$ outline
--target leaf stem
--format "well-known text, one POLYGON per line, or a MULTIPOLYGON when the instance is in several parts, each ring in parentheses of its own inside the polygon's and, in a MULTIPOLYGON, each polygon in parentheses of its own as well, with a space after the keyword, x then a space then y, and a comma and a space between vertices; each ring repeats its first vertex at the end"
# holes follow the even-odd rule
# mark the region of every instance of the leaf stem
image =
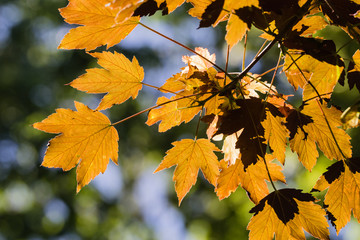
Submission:
POLYGON ((243 57, 242 62, 242 72, 245 68, 245 62, 246 56, 247 42, 248 36, 248 32, 247 30, 245 34, 244 45, 243 57))
MULTIPOLYGON (((230 51, 230 47, 228 44, 227 47, 226 60, 225 69, 226 73, 228 70, 228 66, 230 51)), ((225 85, 226 85, 227 75, 225 75, 224 84, 225 85)))
MULTIPOLYGON (((275 67, 271 82, 269 88, 269 90, 273 90, 271 88, 273 85, 274 80, 277 73, 278 68, 280 67, 280 63, 282 55, 281 51, 280 50, 278 61, 276 67, 275 67)), ((265 97, 265 101, 266 103, 269 93, 270 92, 267 92, 265 97)))
POLYGON ((140 22, 138 24, 151 31, 168 40, 174 43, 191 52, 197 55, 211 64, 215 67, 220 71, 225 73, 228 77, 232 79, 232 77, 222 68, 213 62, 202 55, 198 53, 192 49, 181 43, 159 32, 155 30, 140 22))
POLYGON ((204 94, 205 93, 199 93, 195 94, 189 95, 174 99, 156 105, 145 109, 132 115, 125 118, 116 122, 111 124, 111 126, 114 126, 126 121, 141 114, 156 108, 167 104, 173 102, 181 100, 187 98, 204 94))
POLYGON ((200 126, 201 116, 203 112, 203 107, 200 113, 196 128, 195 137, 195 142, 197 140, 199 128, 200 126))

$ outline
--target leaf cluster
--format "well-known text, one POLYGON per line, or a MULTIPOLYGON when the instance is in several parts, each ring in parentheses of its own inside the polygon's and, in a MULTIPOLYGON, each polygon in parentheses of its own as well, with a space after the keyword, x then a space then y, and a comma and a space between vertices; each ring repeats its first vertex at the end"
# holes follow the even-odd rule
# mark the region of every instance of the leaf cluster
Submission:
POLYGON ((118 150, 118 133, 115 126, 142 113, 148 112, 147 126, 159 123, 158 130, 164 132, 183 123, 187 123, 195 118, 207 124, 207 138, 198 138, 198 127, 192 139, 183 139, 174 143, 155 172, 175 166, 174 176, 175 188, 180 203, 197 180, 199 169, 214 188, 219 200, 228 197, 240 186, 247 191, 250 200, 256 205, 250 212, 255 214, 248 225, 250 239, 289 239, 306 239, 303 229, 319 239, 329 239, 329 233, 326 215, 339 232, 350 220, 351 212, 360 221, 360 159, 352 154, 351 138, 344 129, 358 126, 359 113, 358 104, 344 112, 329 104, 336 83, 344 85, 346 80, 350 87, 360 89, 358 77, 360 73, 360 51, 356 52, 350 61, 342 59, 333 41, 316 37, 316 32, 330 25, 342 28, 355 42, 360 40, 359 18, 360 2, 356 0, 249 0, 245 1, 225 0, 187 0, 192 6, 188 14, 200 20, 199 27, 216 27, 221 22, 227 22, 225 40, 230 50, 242 40, 246 41, 248 32, 253 28, 261 30, 265 42, 251 63, 236 73, 231 73, 216 64, 216 57, 204 48, 191 49, 141 23, 140 19, 159 11, 164 15, 170 14, 185 2, 184 0, 70 0, 67 7, 59 9, 66 23, 81 25, 69 31, 60 44, 59 49, 85 49, 91 56, 96 58, 101 68, 92 68, 69 84, 74 88, 91 94, 106 93, 95 111, 80 103, 75 101, 76 111, 61 108, 41 122, 33 124, 35 128, 47 132, 61 134, 50 141, 42 166, 59 167, 66 171, 77 167, 77 192, 105 169, 110 159, 117 164, 118 150), (126 37, 138 24, 190 51, 194 55, 182 57, 185 66, 159 87, 143 82, 144 71, 135 57, 131 61, 121 53, 106 51, 100 52, 92 51, 101 46, 112 47, 126 37), (315 184, 313 191, 328 190, 322 208, 311 194, 298 189, 287 188, 277 189, 276 181, 285 183, 286 179, 281 171, 285 161, 285 149, 288 145, 298 156, 299 160, 309 172, 316 164, 320 149, 326 157, 336 161, 315 184), (143 85, 168 94, 158 98, 154 106, 126 118, 113 123, 100 111, 137 97, 143 85), (262 81, 262 75, 251 72, 255 64, 276 44, 280 46, 279 60, 273 71, 273 77, 270 83, 262 81), (284 72, 289 82, 295 90, 303 89, 301 107, 296 107, 288 102, 288 96, 278 92, 273 83, 276 73, 280 70, 284 72), (212 141, 222 141, 222 150, 218 149, 212 141), (217 159, 216 151, 223 152, 223 159, 217 159))

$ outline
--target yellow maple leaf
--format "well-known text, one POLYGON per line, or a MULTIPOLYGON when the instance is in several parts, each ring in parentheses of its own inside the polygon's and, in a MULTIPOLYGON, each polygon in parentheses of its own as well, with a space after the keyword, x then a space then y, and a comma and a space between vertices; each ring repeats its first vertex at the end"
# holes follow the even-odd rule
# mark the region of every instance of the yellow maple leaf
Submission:
POLYGON ((80 49, 84 48, 89 51, 106 44, 108 48, 118 43, 128 35, 137 25, 140 19, 139 17, 133 17, 123 22, 119 23, 115 21, 118 11, 118 9, 108 6, 109 0, 70 0, 67 7, 60 9, 60 13, 68 24, 75 24, 84 25, 70 30, 64 37, 59 46, 60 49, 80 49))
POLYGON ((332 223, 336 226, 337 233, 350 221, 351 213, 352 211, 355 218, 360 222, 360 166, 360 158, 352 158, 345 161, 339 161, 330 166, 317 182, 312 191, 323 191, 328 188, 324 203, 327 207, 329 217, 332 223))
POLYGON ((174 96, 169 99, 165 97, 159 97, 156 104, 161 107, 153 109, 149 112, 148 119, 146 124, 150 126, 154 124, 159 121, 161 121, 159 125, 159 132, 164 132, 175 126, 179 125, 183 122, 188 122, 194 118, 197 113, 201 110, 201 107, 194 105, 194 99, 190 97, 188 99, 186 96, 192 95, 192 92, 184 91, 175 96, 174 96))
POLYGON ((33 127, 40 130, 51 133, 61 133, 61 135, 57 136, 50 141, 43 160, 42 166, 49 167, 62 168, 65 172, 77 166, 77 192, 100 173, 104 173, 106 169, 110 159, 117 164, 118 154, 118 133, 106 116, 100 112, 92 110, 85 105, 79 102, 75 102, 76 111, 68 109, 57 109, 55 113, 42 121, 34 124, 33 127))
POLYGON ((328 24, 322 16, 314 15, 312 16, 304 17, 293 27, 293 31, 296 31, 301 33, 300 37, 301 36, 305 36, 312 35, 319 30, 320 30, 326 27, 328 24))
POLYGON ((285 163, 285 150, 287 141, 287 137, 289 137, 289 134, 285 126, 285 118, 278 116, 274 116, 267 108, 266 111, 266 119, 261 123, 264 128, 265 133, 264 134, 265 139, 268 141, 269 145, 273 151, 273 154, 277 159, 279 161, 283 164, 285 163))
POLYGON ((304 88, 303 94, 303 98, 305 101, 313 98, 318 97, 318 93, 322 97, 330 97, 332 93, 334 88, 340 77, 343 69, 343 67, 318 60, 309 55, 303 55, 298 52, 292 52, 291 57, 287 55, 285 61, 284 69, 289 82, 294 86, 295 90, 299 87, 304 88), (311 84, 307 83, 311 81, 311 84), (294 60, 296 63, 295 65, 294 60))
POLYGON ((94 68, 92 69, 87 69, 87 73, 81 76, 70 83, 71 86, 79 90, 89 93, 107 93, 102 99, 97 109, 99 110, 103 110, 108 108, 115 104, 119 104, 131 97, 135 99, 142 87, 142 81, 144 77, 144 71, 134 56, 132 62, 123 55, 118 53, 103 52, 101 53, 91 53, 92 56, 98 58, 98 64, 105 69, 94 68))
MULTIPOLYGON (((243 163, 238 158, 234 165, 230 165, 223 160, 220 162, 221 170, 220 175, 218 179, 218 183, 215 191, 220 200, 228 197, 233 192, 237 189, 240 184, 246 190, 248 194, 250 199, 256 204, 269 193, 266 181, 265 180, 269 181, 269 179, 265 164, 263 160, 256 162, 256 164, 250 165, 245 172, 243 163)), ((273 181, 280 181, 285 183, 285 178, 281 171, 282 167, 272 162, 271 155, 266 155, 266 159, 269 171, 273 181)))
POLYGON ((312 169, 315 165, 319 156, 316 145, 315 140, 310 136, 309 135, 305 136, 305 133, 299 128, 293 139, 290 140, 290 148, 291 148, 293 152, 297 152, 299 160, 304 166, 304 167, 310 171, 312 170, 312 169))
POLYGON ((159 125, 159 127, 158 131, 160 132, 164 132, 175 126, 179 125, 181 122, 181 114, 179 110, 178 112, 177 102, 172 100, 174 100, 174 97, 173 97, 169 99, 165 97, 159 97, 157 101, 157 105, 163 105, 157 109, 153 109, 149 112, 148 117, 148 121, 147 119, 146 124, 150 126, 154 124, 159 121, 161 121, 159 125))
POLYGON ((243 22, 237 15, 233 14, 230 15, 226 28, 227 32, 225 39, 230 48, 230 49, 240 41, 241 41, 245 34, 248 29, 247 23, 243 22))
POLYGON ((175 190, 180 204, 185 195, 189 192, 190 188, 196 183, 199 169, 201 170, 204 176, 212 185, 216 186, 217 180, 219 173, 219 163, 215 154, 214 151, 220 151, 217 147, 207 139, 198 139, 194 140, 190 139, 184 139, 172 143, 174 147, 167 151, 167 154, 156 170, 155 173, 164 169, 177 165, 174 172, 173 179, 175 182, 175 190))
POLYGON ((339 128, 342 124, 340 120, 341 112, 334 107, 327 108, 326 104, 320 105, 317 100, 309 102, 302 111, 302 113, 312 118, 313 122, 309 123, 302 128, 308 133, 310 138, 316 141, 318 146, 323 153, 330 159, 335 159, 339 160, 344 158, 343 153, 347 159, 348 158, 352 157, 352 153, 350 141, 350 137, 344 130, 339 128), (327 123, 329 123, 331 130, 331 132, 327 123), (325 115, 324 117, 323 112, 325 115))
POLYGON ((310 172, 316 162, 319 155, 317 149, 316 144, 323 153, 330 159, 338 159, 336 160, 344 159, 343 153, 347 159, 352 153, 350 141, 350 137, 344 130, 339 128, 342 124, 340 120, 341 113, 342 112, 333 107, 327 108, 326 104, 320 104, 317 100, 313 100, 304 106, 303 110, 301 111, 292 110, 287 119, 286 125, 289 131, 291 132, 289 141, 292 151, 297 152, 300 161, 310 172))
POLYGON ((271 193, 260 201, 260 203, 250 210, 250 213, 255 213, 247 227, 250 231, 249 236, 249 240, 255 240, 259 239, 264 240, 271 240, 274 238, 284 240, 290 239, 305 240, 304 230, 316 237, 322 239, 329 239, 329 233, 327 221, 325 217, 326 213, 320 206, 314 203, 315 199, 311 194, 305 193, 301 193, 301 190, 291 189, 282 189, 271 193))

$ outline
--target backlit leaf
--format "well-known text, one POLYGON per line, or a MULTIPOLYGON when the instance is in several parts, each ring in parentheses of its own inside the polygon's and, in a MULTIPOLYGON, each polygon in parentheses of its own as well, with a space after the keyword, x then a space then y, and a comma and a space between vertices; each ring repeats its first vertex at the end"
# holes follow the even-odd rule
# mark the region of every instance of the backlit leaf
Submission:
POLYGON ((328 188, 324 203, 327 207, 328 214, 333 225, 336 227, 337 233, 350 221, 351 211, 356 219, 360 222, 360 158, 352 158, 345 161, 339 161, 328 167, 326 172, 319 179, 314 187, 313 191, 322 191, 328 188))
POLYGON ((187 93, 183 92, 184 93, 174 96, 169 99, 165 97, 160 97, 157 101, 157 105, 161 105, 158 109, 153 109, 149 112, 148 119, 146 124, 150 126, 154 124, 159 121, 161 121, 159 125, 159 132, 164 132, 175 126, 180 125, 183 121, 188 122, 195 117, 195 116, 201 109, 201 107, 196 106, 193 99, 191 97, 187 98, 184 96, 191 95, 188 91, 187 93))
POLYGON ((313 122, 306 125, 302 128, 309 134, 309 138, 315 140, 318 146, 323 153, 330 159, 335 159, 339 160, 344 158, 343 153, 347 159, 348 158, 351 157, 352 153, 350 141, 350 137, 344 130, 339 128, 342 124, 340 120, 341 113, 342 112, 333 107, 329 108, 325 105, 321 105, 316 101, 312 101, 307 105, 305 106, 302 112, 304 114, 312 117, 313 122), (327 120, 330 126, 331 130, 329 130, 329 126, 327 124, 327 120), (325 116, 321 113, 324 112, 325 116), (336 140, 335 143, 334 136, 336 140), (332 132, 334 135, 333 137, 332 132))
POLYGON ((70 83, 71 86, 79 90, 89 93, 107 93, 102 99, 97 109, 99 110, 103 110, 108 108, 115 104, 119 104, 131 97, 135 99, 142 87, 142 81, 144 77, 144 72, 142 68, 135 57, 133 58, 132 62, 123 55, 118 53, 103 52, 101 53, 91 53, 92 56, 98 58, 98 64, 104 68, 104 69, 95 68, 87 69, 87 73, 81 76, 70 83))
POLYGON ((301 190, 293 189, 282 189, 271 193, 260 201, 260 203, 250 210, 250 213, 254 213, 247 228, 250 230, 249 239, 254 240, 260 239, 265 240, 271 240, 274 238, 283 240, 290 239, 306 240, 304 230, 316 237, 322 239, 329 239, 329 233, 327 221, 325 217, 326 213, 320 206, 314 203, 315 199, 311 194, 305 193, 301 193, 301 190))
POLYGON ((281 115, 273 105, 265 102, 258 98, 253 98, 249 99, 238 99, 236 102, 239 107, 238 109, 228 111, 223 116, 219 116, 219 121, 217 134, 223 134, 230 135, 242 129, 244 129, 239 137, 235 147, 240 149, 241 156, 241 160, 243 163, 245 169, 251 164, 255 164, 261 156, 262 159, 265 155, 267 145, 264 135, 264 128, 261 123, 266 118, 265 110, 266 108, 276 115, 281 115))
POLYGON ((62 49, 80 49, 84 48, 89 51, 106 44, 108 48, 118 43, 128 35, 137 25, 140 19, 136 17, 131 18, 126 21, 119 24, 116 23, 115 18, 118 10, 106 5, 110 2, 107 0, 70 0, 67 7, 60 9, 60 13, 64 17, 65 21, 71 24, 75 24, 84 25, 70 30, 64 37, 59 46, 62 49))
POLYGON ((241 20, 237 15, 233 14, 231 14, 226 27, 227 33, 225 37, 225 38, 227 42, 230 47, 231 48, 240 41, 241 41, 245 34, 247 30, 249 30, 246 23, 241 20))
POLYGON ((87 184, 100 173, 104 173, 106 169, 110 159, 117 164, 118 154, 118 134, 115 128, 111 124, 108 118, 100 112, 92 110, 85 105, 79 102, 75 102, 76 111, 68 109, 57 109, 55 113, 42 121, 34 124, 34 128, 51 133, 62 133, 50 141, 44 157, 42 166, 49 167, 62 168, 65 172, 77 166, 77 191, 87 184))
POLYGON ((290 148, 295 152, 298 154, 299 161, 303 164, 305 168, 307 168, 310 172, 315 165, 318 157, 319 157, 319 153, 318 153, 316 144, 314 139, 312 139, 312 136, 303 131, 299 128, 293 139, 290 140, 290 148))
POLYGON ((263 126, 265 131, 264 135, 266 140, 268 141, 269 145, 273 151, 273 154, 277 159, 279 161, 283 164, 285 163, 285 150, 287 141, 287 137, 289 137, 288 131, 287 130, 285 126, 285 118, 284 118, 280 116, 275 116, 270 112, 272 111, 267 110, 266 113, 266 118, 262 123, 263 126))
POLYGON ((333 89, 338 81, 342 73, 343 67, 335 65, 330 64, 326 62, 318 60, 309 55, 305 55, 293 53, 292 52, 291 57, 286 55, 284 69, 289 81, 294 87, 296 90, 299 86, 304 89, 303 95, 303 99, 306 100, 314 98, 320 95, 323 99, 325 97, 329 98, 331 96, 333 89), (311 84, 307 83, 310 82, 311 84))
POLYGON ((190 188, 196 183, 199 169, 201 170, 204 176, 212 185, 216 186, 217 180, 219 173, 219 163, 215 154, 214 151, 220 151, 217 147, 207 139, 199 139, 195 140, 189 139, 183 139, 183 140, 171 143, 175 146, 166 152, 168 153, 155 171, 156 172, 177 165, 174 172, 173 179, 175 182, 175 190, 180 204, 185 195, 189 192, 190 188))
MULTIPOLYGON (((259 161, 255 164, 249 166, 244 172, 244 167, 241 161, 237 160, 234 165, 230 165, 223 160, 221 163, 221 170, 220 175, 218 179, 218 184, 215 191, 220 200, 228 197, 233 192, 237 189, 239 185, 246 190, 248 194, 250 199, 256 204, 269 193, 267 184, 265 180, 269 181, 268 174, 263 160, 259 161)), ((267 163, 269 171, 273 181, 280 181, 285 182, 285 178, 281 171, 282 167, 276 164, 271 161, 270 155, 266 155, 267 163)))
POLYGON ((310 35, 312 36, 315 32, 324 28, 329 24, 324 20, 325 19, 321 16, 315 15, 316 16, 311 16, 302 18, 293 28, 293 31, 299 32, 301 35, 302 36, 306 36, 310 35))

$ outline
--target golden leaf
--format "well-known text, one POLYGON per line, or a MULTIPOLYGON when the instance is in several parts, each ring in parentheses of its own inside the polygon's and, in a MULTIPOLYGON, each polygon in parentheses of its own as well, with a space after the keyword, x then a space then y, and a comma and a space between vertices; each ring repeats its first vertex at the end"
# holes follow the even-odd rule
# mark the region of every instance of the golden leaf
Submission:
POLYGON ((133 17, 119 24, 115 20, 118 9, 108 6, 109 0, 70 0, 67 7, 60 9, 60 13, 64 17, 65 21, 71 24, 75 24, 84 25, 70 30, 64 37, 59 46, 60 49, 80 49, 84 48, 89 51, 106 44, 108 48, 118 43, 128 35, 137 25, 140 19, 139 17, 133 17))
POLYGON ((312 35, 319 30, 320 30, 326 27, 328 24, 322 16, 315 15, 313 16, 304 17, 293 27, 293 31, 296 30, 296 31, 301 33, 300 37, 301 36, 305 36, 312 35))
POLYGON ((335 226, 338 233, 350 221, 351 213, 352 212, 359 222, 360 220, 360 158, 352 158, 345 161, 339 161, 330 166, 324 174, 319 179, 314 187, 313 191, 322 191, 328 188, 324 203, 327 207, 329 217, 331 221, 335 226))
POLYGON ((247 227, 250 231, 249 236, 249 240, 255 240, 259 239, 264 240, 271 240, 275 237, 277 239, 284 240, 291 239, 306 240, 304 230, 316 237, 322 239, 329 239, 329 233, 327 221, 325 217, 326 213, 320 206, 314 203, 315 199, 311 194, 301 193, 301 190, 291 189, 282 189, 271 193, 260 201, 260 203, 250 210, 250 213, 255 213, 247 227))
POLYGON ((339 79, 343 69, 343 67, 337 65, 333 65, 326 62, 320 61, 316 59, 309 55, 303 55, 293 52, 291 54, 292 58, 288 55, 286 56, 284 69, 289 82, 292 84, 295 90, 299 87, 304 88, 303 97, 305 101, 313 98, 318 97, 318 93, 322 98, 326 97, 329 98, 331 95, 335 86, 339 79), (307 83, 311 81, 311 84, 307 83))
MULTIPOLYGON (((221 170, 220 175, 218 179, 218 184, 215 191, 220 200, 228 197, 231 193, 235 191, 240 184, 246 190, 248 194, 250 199, 256 204, 269 193, 266 181, 264 180, 270 181, 268 175, 265 164, 263 160, 256 162, 256 164, 249 166, 244 172, 244 165, 238 158, 234 165, 230 165, 223 160, 221 163, 221 170)), ((271 156, 266 154, 266 159, 269 171, 273 181, 280 181, 285 183, 285 178, 281 171, 282 167, 272 162, 271 156)))
POLYGON ((285 150, 287 141, 287 137, 289 137, 289 134, 285 126, 285 118, 278 116, 274 116, 267 108, 266 113, 266 119, 261 123, 264 128, 265 131, 264 136, 267 141, 268 141, 270 146, 273 151, 273 155, 277 158, 277 160, 283 164, 285 163, 285 150))
POLYGON ((339 160, 344 159, 343 153, 346 158, 350 158, 352 154, 351 146, 350 141, 350 137, 344 130, 339 128, 342 124, 340 120, 341 113, 342 112, 333 107, 329 108, 325 105, 321 105, 316 101, 312 101, 302 109, 302 113, 311 117, 313 121, 302 128, 308 133, 310 138, 317 142, 317 144, 321 151, 330 159, 335 159, 339 160), (328 122, 331 128, 331 132, 327 123, 328 122), (323 112, 325 115, 324 117, 323 112))
POLYGON ((152 109, 149 113, 148 118, 146 124, 150 126, 154 124, 159 121, 161 121, 159 125, 159 132, 164 132, 175 126, 180 125, 183 121, 188 122, 195 117, 195 116, 201 109, 201 107, 195 106, 194 100, 190 97, 186 98, 187 95, 191 95, 193 93, 184 91, 175 96, 174 96, 169 99, 165 97, 158 97, 157 103, 160 107, 156 109, 152 109))
POLYGON ((310 135, 305 136, 305 133, 299 128, 293 139, 290 140, 290 148, 291 148, 293 152, 297 152, 299 159, 299 161, 303 164, 305 168, 311 171, 312 169, 315 165, 319 156, 315 142, 310 135))
POLYGON ((177 165, 174 172, 173 179, 175 182, 175 190, 180 204, 185 195, 189 192, 190 189, 196 182, 199 169, 201 170, 205 177, 212 185, 216 186, 217 180, 219 173, 219 163, 216 156, 213 152, 219 150, 216 146, 207 139, 199 139, 195 140, 189 139, 183 139, 183 140, 172 143, 174 147, 166 152, 167 154, 156 170, 155 173, 164 169, 177 165))
POLYGON ((225 39, 230 48, 230 49, 240 41, 241 41, 245 34, 247 30, 249 30, 246 23, 241 20, 237 15, 233 14, 231 14, 226 27, 227 33, 225 37, 225 39))
POLYGON ((102 110, 109 108, 113 105, 122 103, 131 97, 135 99, 142 87, 142 81, 144 77, 144 72, 142 68, 135 57, 133 58, 132 62, 123 55, 118 53, 103 52, 101 53, 91 53, 92 56, 98 58, 98 64, 105 69, 94 68, 92 69, 87 69, 87 73, 81 76, 70 83, 71 86, 79 90, 89 93, 107 93, 102 99, 97 109, 102 110))
POLYGON ((79 102, 75 102, 76 111, 68 109, 57 109, 55 113, 42 121, 34 124, 33 127, 40 130, 51 133, 61 133, 61 135, 57 136, 50 141, 41 166, 49 167, 62 168, 65 172, 77 166, 77 192, 100 173, 104 173, 111 158, 114 163, 117 163, 118 155, 118 135, 116 129, 111 124, 108 118, 100 112, 92 110, 85 105, 79 102))

